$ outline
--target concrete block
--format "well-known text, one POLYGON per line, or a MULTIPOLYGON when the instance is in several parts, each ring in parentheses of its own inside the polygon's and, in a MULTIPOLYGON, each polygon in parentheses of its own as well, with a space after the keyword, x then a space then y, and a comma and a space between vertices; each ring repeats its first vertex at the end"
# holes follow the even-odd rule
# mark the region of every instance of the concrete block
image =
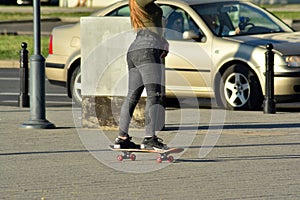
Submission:
MULTIPOLYGON (((83 100, 82 107, 82 126, 88 128, 93 128, 98 127, 115 129, 118 126, 119 114, 123 100, 127 94, 127 86, 128 78, 127 73, 126 54, 129 46, 134 39, 135 35, 131 28, 131 26, 129 18, 119 17, 83 17, 81 20, 81 50, 82 60, 81 64, 82 82, 82 96, 83 100)), ((137 124, 137 126, 144 126, 144 118, 145 96, 140 101, 136 109, 133 119, 133 124, 137 124)))
MULTIPOLYGON (((82 111, 82 128, 100 128, 104 130, 114 130, 118 128, 120 112, 125 97, 121 97, 99 96, 83 96, 82 103, 83 108, 82 111)), ((144 115, 144 108, 146 103, 146 99, 142 98, 138 104, 134 112, 130 128, 143 128, 145 124, 144 115)))

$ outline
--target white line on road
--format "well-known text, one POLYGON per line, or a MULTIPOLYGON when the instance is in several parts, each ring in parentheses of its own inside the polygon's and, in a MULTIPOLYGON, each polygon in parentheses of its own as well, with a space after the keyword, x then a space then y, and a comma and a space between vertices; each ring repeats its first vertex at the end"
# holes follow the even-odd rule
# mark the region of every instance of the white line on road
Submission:
MULTIPOLYGON (((0 81, 3 80, 4 81, 8 81, 12 80, 14 81, 18 81, 21 79, 18 77, 14 77, 16 78, 11 77, 7 78, 3 77, 0 77, 0 81)), ((45 79, 45 81, 48 81, 48 79, 45 79)), ((28 80, 30 81, 29 78, 28 80)))
MULTIPOLYGON (((67 97, 67 95, 65 94, 49 93, 44 94, 47 96, 58 96, 67 97)), ((19 93, 0 93, 0 95, 13 96, 19 95, 19 93)))
MULTIPOLYGON (((46 103, 49 104, 68 104, 66 103, 71 104, 75 104, 73 102, 61 101, 48 101, 47 99, 46 103)), ((1 103, 15 103, 19 101, 16 100, 3 100, 5 101, 1 101, 1 103)))
POLYGON ((9 81, 10 80, 19 81, 21 79, 19 78, 5 78, 1 77, 0 80, 9 81))

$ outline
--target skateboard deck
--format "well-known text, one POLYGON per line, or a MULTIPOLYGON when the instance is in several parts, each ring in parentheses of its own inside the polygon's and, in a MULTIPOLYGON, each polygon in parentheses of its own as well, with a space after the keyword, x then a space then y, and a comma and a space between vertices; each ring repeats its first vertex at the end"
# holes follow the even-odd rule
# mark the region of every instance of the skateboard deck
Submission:
POLYGON ((114 145, 109 145, 109 148, 114 151, 118 151, 123 153, 123 155, 119 155, 117 156, 117 160, 121 161, 124 159, 129 159, 133 161, 137 158, 136 157, 134 153, 158 153, 160 156, 155 160, 159 163, 161 163, 163 161, 173 162, 174 161, 174 157, 168 154, 175 153, 179 153, 183 151, 185 149, 181 148, 175 148, 175 147, 164 150, 146 149, 124 149, 114 148, 114 145))

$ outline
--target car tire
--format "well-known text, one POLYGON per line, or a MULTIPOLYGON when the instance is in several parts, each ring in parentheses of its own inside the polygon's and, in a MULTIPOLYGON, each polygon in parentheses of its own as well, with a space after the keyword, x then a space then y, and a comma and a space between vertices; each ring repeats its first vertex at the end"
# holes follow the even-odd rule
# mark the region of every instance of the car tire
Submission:
POLYGON ((73 72, 71 77, 70 84, 71 93, 73 101, 75 104, 76 105, 81 106, 82 102, 81 89, 81 72, 80 67, 77 67, 73 72))
POLYGON ((234 64, 226 70, 223 74, 221 79, 222 81, 220 85, 220 92, 219 90, 221 101, 224 107, 229 110, 257 110, 261 109, 262 104, 263 100, 263 97, 259 81, 255 74, 244 64, 234 64))

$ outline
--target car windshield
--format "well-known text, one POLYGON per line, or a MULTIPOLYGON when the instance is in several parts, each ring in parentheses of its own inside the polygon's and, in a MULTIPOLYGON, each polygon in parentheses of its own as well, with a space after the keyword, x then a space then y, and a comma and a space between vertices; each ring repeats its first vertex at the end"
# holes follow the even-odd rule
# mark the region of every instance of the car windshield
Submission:
POLYGON ((222 36, 247 35, 272 33, 279 32, 292 32, 293 30, 271 14, 260 8, 247 3, 237 2, 223 2, 219 3, 214 3, 194 5, 191 6, 201 17, 214 34, 221 37, 222 36))

